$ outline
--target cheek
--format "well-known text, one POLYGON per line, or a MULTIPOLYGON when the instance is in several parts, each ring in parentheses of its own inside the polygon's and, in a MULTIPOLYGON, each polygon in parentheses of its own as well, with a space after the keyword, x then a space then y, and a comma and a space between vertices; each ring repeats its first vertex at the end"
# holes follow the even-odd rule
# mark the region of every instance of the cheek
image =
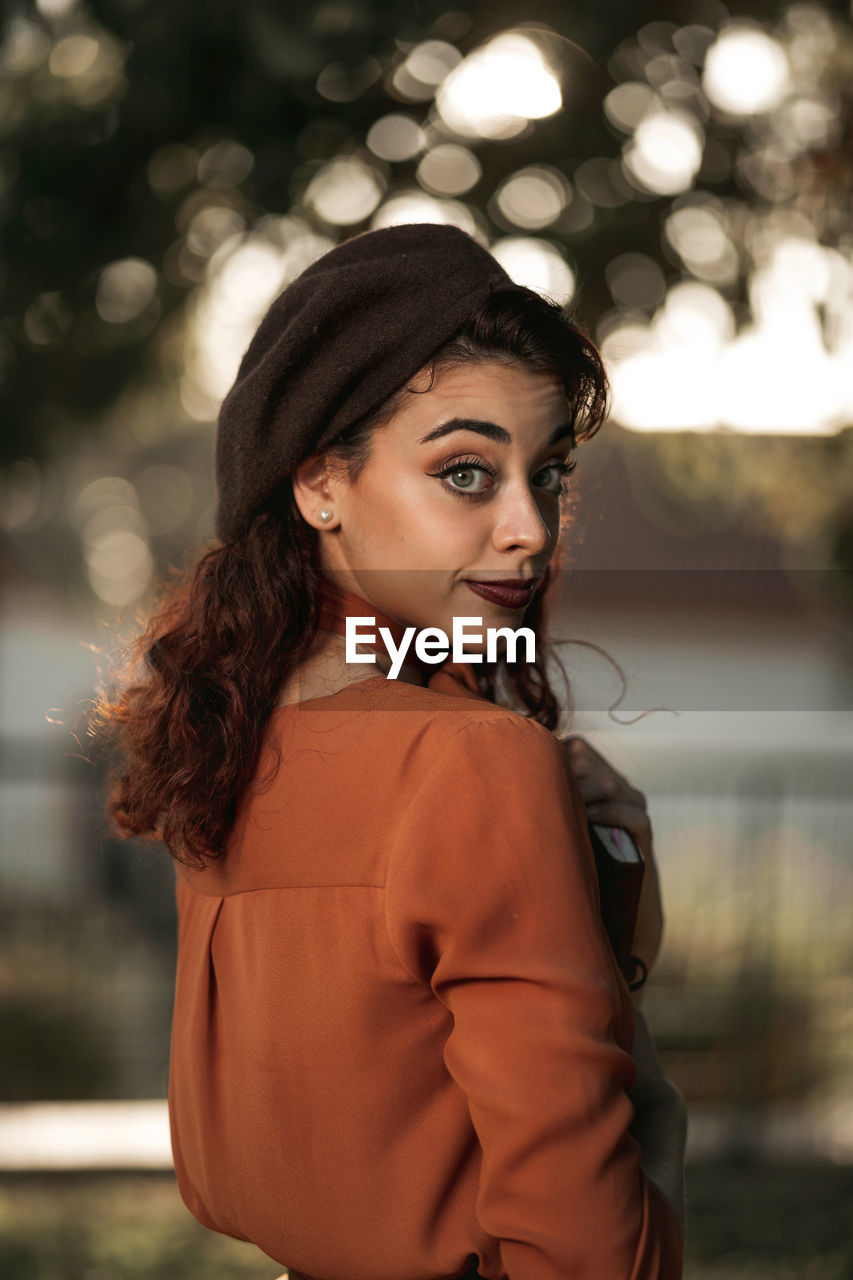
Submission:
POLYGON ((356 514, 360 525, 373 539, 385 537, 398 541, 417 539, 420 546, 426 547, 441 536, 441 531, 451 525, 453 512, 447 512, 448 503, 440 501, 443 495, 434 492, 435 481, 399 465, 387 469, 377 470, 362 489, 356 514))
POLYGON ((379 472, 372 475, 360 486, 356 502, 352 505, 348 531, 348 541, 379 560, 386 559, 402 546, 413 551, 425 551, 434 537, 429 510, 426 506, 423 492, 418 493, 416 486, 400 479, 399 471, 394 477, 393 468, 390 476, 379 472))
POLYGON ((398 462, 393 465, 379 467, 369 475, 363 474, 350 535, 354 545, 378 560, 404 552, 407 564, 445 570, 458 568, 460 563, 469 563, 489 534, 493 517, 488 515, 488 505, 455 498, 444 491, 440 482, 421 471, 398 462))

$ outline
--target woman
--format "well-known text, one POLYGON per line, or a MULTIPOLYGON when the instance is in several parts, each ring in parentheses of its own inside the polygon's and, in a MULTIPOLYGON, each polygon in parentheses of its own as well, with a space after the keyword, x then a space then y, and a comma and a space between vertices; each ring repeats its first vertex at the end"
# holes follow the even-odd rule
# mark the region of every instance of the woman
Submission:
POLYGON ((313 264, 274 301, 251 342, 219 416, 216 457, 219 542, 169 595, 138 644, 148 672, 103 712, 123 750, 109 811, 123 835, 158 835, 176 858, 179 947, 170 1075, 170 1115, 179 1191, 206 1226, 254 1242, 294 1276, 330 1280, 429 1280, 466 1275, 515 1280, 675 1280, 682 1271, 684 1102, 661 1067, 603 925, 586 817, 632 830, 647 859, 633 950, 650 968, 660 942, 661 910, 644 799, 579 738, 556 738, 559 708, 548 678, 542 637, 544 596, 553 577, 571 451, 602 423, 606 386, 598 353, 557 307, 512 282, 482 246, 456 228, 415 224, 357 235, 313 264), (461 618, 480 618, 482 637, 442 660, 436 642, 461 618), (524 626, 538 642, 532 658, 496 632, 524 626), (347 649, 353 624, 369 635, 373 648, 347 649))

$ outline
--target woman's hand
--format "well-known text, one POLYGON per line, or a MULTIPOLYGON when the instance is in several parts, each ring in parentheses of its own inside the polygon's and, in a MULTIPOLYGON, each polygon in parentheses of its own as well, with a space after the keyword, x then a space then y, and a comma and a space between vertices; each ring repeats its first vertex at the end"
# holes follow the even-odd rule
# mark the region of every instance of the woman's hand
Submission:
MULTIPOLYGON (((653 847, 653 836, 645 795, 635 788, 579 735, 559 739, 564 752, 564 761, 576 780, 590 821, 596 824, 623 828, 632 836, 645 860, 645 867, 631 952, 642 960, 650 973, 660 948, 664 922, 658 872, 653 847)), ((635 1003, 639 1003, 640 989, 631 993, 635 1003)))

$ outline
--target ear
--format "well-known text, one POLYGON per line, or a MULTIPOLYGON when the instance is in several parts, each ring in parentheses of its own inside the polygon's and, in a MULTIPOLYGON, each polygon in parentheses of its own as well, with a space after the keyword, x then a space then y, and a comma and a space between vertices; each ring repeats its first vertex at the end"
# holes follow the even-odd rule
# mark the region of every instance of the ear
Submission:
POLYGON ((292 474, 292 483, 294 499, 303 517, 310 526, 323 531, 336 527, 339 522, 339 514, 335 501, 339 486, 339 477, 331 467, 326 452, 310 455, 298 463, 292 474), (330 517, 322 519, 319 512, 331 513, 330 517))

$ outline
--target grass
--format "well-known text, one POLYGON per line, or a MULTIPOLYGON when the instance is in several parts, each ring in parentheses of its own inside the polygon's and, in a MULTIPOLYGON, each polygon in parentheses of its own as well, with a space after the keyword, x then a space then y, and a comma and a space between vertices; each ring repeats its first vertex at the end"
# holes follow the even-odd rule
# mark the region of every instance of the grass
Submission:
POLYGON ((180 1201, 173 1178, 167 1175, 94 1174, 15 1177, 7 1176, 0 1180, 0 1275, 5 1280, 155 1280, 199 1280, 275 1280, 283 1269, 253 1246, 209 1231, 194 1220, 180 1201))
MULTIPOLYGON (((171 1175, 92 1174, 74 1175, 3 1176, 0 1180, 0 1276, 7 1280, 199 1280, 276 1280, 283 1268, 251 1245, 205 1230, 183 1207, 171 1175)), ((688 1237, 684 1280, 853 1280, 853 1169, 829 1165, 770 1165, 748 1162, 695 1165, 688 1168, 688 1237)))

